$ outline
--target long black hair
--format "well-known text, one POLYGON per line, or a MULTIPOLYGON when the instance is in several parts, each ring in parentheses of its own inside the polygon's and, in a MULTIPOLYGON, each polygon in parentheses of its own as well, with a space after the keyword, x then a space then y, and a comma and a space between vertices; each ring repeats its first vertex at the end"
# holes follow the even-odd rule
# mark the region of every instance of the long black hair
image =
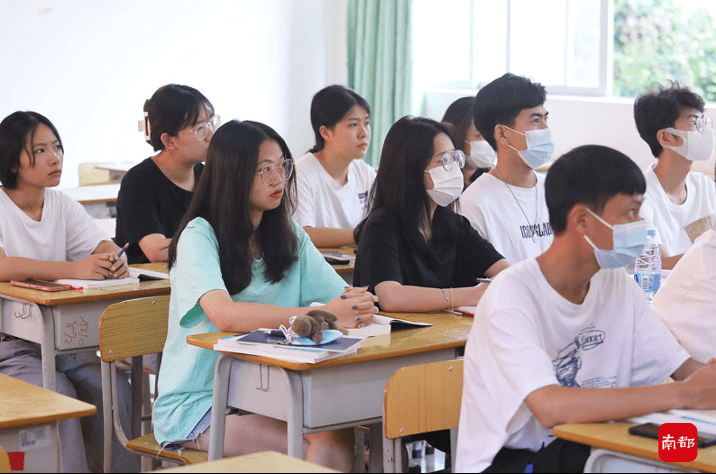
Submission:
POLYGON ((17 171, 20 166, 20 158, 23 150, 25 150, 30 160, 30 165, 35 166, 35 157, 32 145, 36 131, 40 124, 44 124, 53 132, 59 143, 60 148, 64 152, 61 138, 55 126, 44 116, 36 112, 28 111, 17 111, 6 117, 0 124, 0 182, 6 189, 14 189, 17 185, 17 171))
MULTIPOLYGON (((430 217, 430 201, 424 182, 424 172, 434 153, 434 138, 444 132, 454 143, 451 127, 427 118, 405 116, 396 122, 390 129, 385 139, 382 150, 380 164, 377 175, 370 192, 368 216, 355 229, 355 239, 358 243, 363 226, 371 212, 384 208, 394 211, 400 218, 400 224, 407 239, 417 246, 425 240, 420 231, 421 226, 430 217)), ((441 238, 441 228, 433 233, 433 239, 441 238)), ((456 201, 446 207, 451 211, 456 211, 456 201)))
POLYGON ((285 159, 292 159, 291 153, 282 137, 270 127, 261 123, 248 121, 241 122, 234 120, 223 125, 217 130, 208 147, 206 165, 193 195, 192 201, 173 238, 169 250, 169 268, 176 263, 178 242, 183 231, 194 218, 203 217, 212 227, 218 240, 220 265, 223 280, 230 294, 238 294, 251 283, 253 257, 250 250, 250 241, 257 232, 257 242, 265 263, 265 279, 273 283, 279 283, 297 260, 297 237, 291 225, 290 216, 294 211, 296 191, 294 174, 290 177, 285 186, 283 198, 278 208, 264 212, 258 229, 252 224, 250 212, 250 196, 252 187, 259 178, 256 174, 260 145, 266 141, 275 141, 280 147, 285 159))

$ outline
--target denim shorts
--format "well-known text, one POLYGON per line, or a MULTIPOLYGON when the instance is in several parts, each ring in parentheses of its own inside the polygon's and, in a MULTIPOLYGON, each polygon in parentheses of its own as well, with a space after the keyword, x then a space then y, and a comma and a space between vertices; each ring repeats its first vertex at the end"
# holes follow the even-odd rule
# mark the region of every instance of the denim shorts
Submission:
POLYGON ((211 415, 212 409, 210 408, 190 433, 187 439, 181 440, 167 441, 162 443, 162 448, 167 448, 171 449, 177 447, 181 447, 180 445, 185 442, 190 441, 196 441, 200 435, 204 433, 210 426, 211 422, 211 415))

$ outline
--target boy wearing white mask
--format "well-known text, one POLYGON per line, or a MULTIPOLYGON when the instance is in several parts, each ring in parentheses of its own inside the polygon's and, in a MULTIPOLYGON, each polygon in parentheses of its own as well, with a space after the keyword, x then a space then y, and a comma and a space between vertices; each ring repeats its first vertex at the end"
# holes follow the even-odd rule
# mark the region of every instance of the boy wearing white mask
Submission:
POLYGON ((634 115, 637 128, 642 139, 647 142, 657 162, 645 171, 647 189, 641 215, 655 227, 661 252, 663 269, 671 269, 699 236, 715 226, 716 194, 713 181, 703 174, 691 171, 693 161, 708 161, 714 154, 714 134, 710 118, 704 115, 704 100, 687 87, 680 87, 678 83, 673 83, 667 88, 659 86, 658 90, 641 95, 634 104, 634 115))
POLYGON ((716 360, 706 365, 689 357, 647 303, 643 293, 622 268, 638 256, 646 244, 646 223, 638 217, 646 186, 643 174, 629 157, 608 147, 589 145, 572 150, 552 164, 545 183, 546 200, 555 237, 546 253, 508 268, 496 278, 479 303, 465 353, 464 384, 459 428, 456 467, 459 472, 582 472, 590 447, 552 437, 552 427, 563 423, 600 422, 623 419, 675 408, 711 409, 716 407, 716 360), (677 382, 660 385, 669 375, 677 382))
POLYGON ((551 160, 554 147, 551 132, 547 125, 548 112, 543 105, 546 99, 546 92, 543 86, 526 78, 508 73, 488 84, 479 91, 473 102, 473 115, 475 127, 497 154, 497 164, 490 172, 484 174, 465 190, 460 200, 461 213, 468 218, 475 229, 512 263, 538 256, 550 246, 553 236, 544 199, 544 177, 533 171, 551 160))

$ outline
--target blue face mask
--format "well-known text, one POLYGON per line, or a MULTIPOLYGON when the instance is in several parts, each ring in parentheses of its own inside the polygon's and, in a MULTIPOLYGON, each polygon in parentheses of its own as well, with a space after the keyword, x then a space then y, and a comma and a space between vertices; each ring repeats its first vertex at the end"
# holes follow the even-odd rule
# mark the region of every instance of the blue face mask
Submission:
POLYGON ((586 235, 584 236, 588 243, 594 248, 595 256, 600 267, 606 269, 621 268, 636 260, 642 252, 646 245, 648 223, 644 220, 637 221, 627 224, 618 224, 613 226, 609 224, 588 208, 587 210, 602 223, 613 231, 613 249, 609 250, 599 249, 586 235))
POLYGON ((509 147, 516 151, 525 163, 530 167, 534 169, 541 167, 549 161, 553 154, 555 145, 553 141, 551 129, 547 128, 538 130, 530 130, 525 133, 520 132, 503 125, 507 129, 522 135, 526 138, 527 149, 520 151, 508 144, 509 147))

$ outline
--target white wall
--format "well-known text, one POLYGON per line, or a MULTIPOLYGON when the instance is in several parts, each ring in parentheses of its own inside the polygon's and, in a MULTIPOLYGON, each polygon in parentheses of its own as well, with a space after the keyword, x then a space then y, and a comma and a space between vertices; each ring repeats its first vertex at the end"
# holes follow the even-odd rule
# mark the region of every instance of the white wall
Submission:
MULTIPOLYGON (((598 144, 612 147, 624 153, 635 161, 642 170, 657 160, 652 155, 648 146, 641 138, 637 132, 633 117, 633 99, 617 98, 599 98, 556 96, 548 95, 545 107, 549 112, 549 123, 555 138, 555 158, 578 146, 586 144, 598 144)), ((441 119, 447 107, 456 99, 470 95, 475 95, 476 91, 442 91, 428 91, 423 104, 423 110, 426 115, 437 120, 441 119)), ((694 163, 693 169, 714 176, 714 157, 707 162, 694 163)), ((716 104, 711 103, 706 106, 706 114, 716 121, 716 104)))
POLYGON ((34 110, 47 116, 58 128, 65 146, 65 165, 60 187, 78 186, 78 163, 106 161, 139 161, 154 153, 137 129, 144 101, 160 86, 172 82, 189 85, 198 89, 212 102, 224 122, 233 118, 259 120, 275 128, 286 140, 293 153, 301 156, 313 143, 309 114, 310 101, 314 93, 329 83, 345 83, 345 22, 346 0, 122 0, 3 0, 0 4, 0 58, 2 62, 0 119, 17 110, 34 110))

